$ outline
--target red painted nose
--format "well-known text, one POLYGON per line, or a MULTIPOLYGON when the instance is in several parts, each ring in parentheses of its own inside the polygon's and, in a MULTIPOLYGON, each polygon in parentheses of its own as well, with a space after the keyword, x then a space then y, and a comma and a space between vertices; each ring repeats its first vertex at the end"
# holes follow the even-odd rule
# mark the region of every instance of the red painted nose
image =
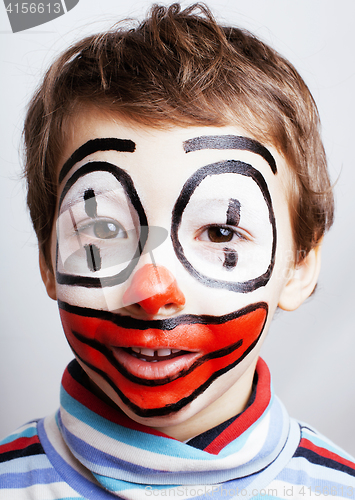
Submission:
POLYGON ((179 288, 173 275, 164 266, 156 266, 152 264, 146 264, 136 272, 129 287, 124 294, 123 299, 123 303, 127 305, 134 304, 138 304, 149 314, 157 314, 160 309, 166 305, 173 306, 177 308, 185 304, 185 297, 179 288))

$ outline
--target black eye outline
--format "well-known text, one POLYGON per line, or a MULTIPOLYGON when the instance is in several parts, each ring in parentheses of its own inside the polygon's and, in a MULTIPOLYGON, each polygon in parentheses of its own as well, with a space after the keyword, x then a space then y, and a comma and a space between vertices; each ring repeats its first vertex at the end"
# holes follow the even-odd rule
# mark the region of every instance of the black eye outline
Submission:
POLYGON ((239 293, 247 293, 255 290, 267 284, 271 277, 274 266, 275 260, 277 236, 275 218, 270 194, 265 180, 261 173, 250 165, 238 160, 228 160, 210 164, 199 169, 186 181, 178 198, 174 206, 172 214, 171 231, 171 237, 176 256, 184 267, 193 277, 206 286, 214 288, 222 288, 239 293), (263 196, 268 208, 269 214, 269 218, 272 228, 273 239, 270 263, 266 272, 259 276, 250 280, 242 282, 234 282, 212 279, 196 270, 185 256, 183 248, 179 240, 178 234, 182 219, 183 213, 196 189, 207 176, 226 174, 227 173, 234 173, 250 177, 258 186, 263 196))
MULTIPOLYGON (((81 276, 63 273, 56 271, 56 281, 61 284, 91 288, 97 288, 114 286, 125 282, 130 276, 137 264, 140 256, 143 252, 144 247, 148 238, 148 231, 149 233, 147 218, 132 180, 130 176, 123 170, 117 166, 108 162, 100 161, 93 161, 84 165, 76 171, 68 180, 64 187, 60 197, 59 204, 58 213, 60 213, 60 208, 67 193, 78 179, 90 173, 99 171, 111 173, 122 186, 127 197, 138 215, 139 220, 140 232, 136 250, 133 257, 126 267, 119 273, 115 275, 106 277, 81 276)), ((56 263, 58 269, 58 243, 57 241, 56 254, 56 263)))

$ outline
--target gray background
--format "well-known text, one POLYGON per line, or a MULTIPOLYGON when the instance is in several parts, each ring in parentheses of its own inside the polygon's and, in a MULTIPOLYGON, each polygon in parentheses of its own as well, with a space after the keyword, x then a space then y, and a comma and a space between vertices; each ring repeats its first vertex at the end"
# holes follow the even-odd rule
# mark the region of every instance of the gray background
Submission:
MULTIPOLYGON (((276 390, 292 415, 314 426, 355 456, 355 431, 354 369, 355 331, 352 315, 354 307, 354 260, 355 242, 354 219, 354 110, 355 69, 353 24, 355 17, 355 3, 351 0, 240 0, 232 1, 212 0, 208 3, 220 21, 248 28, 290 59, 307 82, 318 104, 322 118, 324 139, 337 200, 336 221, 324 244, 322 272, 317 293, 294 313, 278 312, 263 350, 263 354, 271 369, 276 390)), ((80 0, 79 4, 64 16, 33 29, 13 34, 4 7, 0 6, 1 77, 0 190, 1 279, 0 296, 1 323, 0 352, 0 438, 26 421, 53 412, 58 405, 58 390, 63 369, 72 356, 62 332, 56 304, 47 297, 38 271, 36 242, 25 206, 24 186, 20 179, 21 157, 18 152, 25 106, 43 72, 55 55, 74 40, 107 27, 123 17, 142 17, 151 3, 146 0, 126 2, 122 0, 80 0)))

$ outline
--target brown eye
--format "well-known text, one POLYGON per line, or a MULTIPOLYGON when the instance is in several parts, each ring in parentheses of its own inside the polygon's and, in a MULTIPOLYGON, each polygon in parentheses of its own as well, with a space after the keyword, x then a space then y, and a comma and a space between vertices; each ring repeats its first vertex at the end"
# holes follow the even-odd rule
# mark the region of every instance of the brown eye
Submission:
POLYGON ((93 231, 96 237, 102 239, 110 239, 119 237, 120 238, 126 238, 127 234, 124 230, 122 226, 118 224, 111 221, 96 221, 93 226, 93 231))
POLYGON ((232 240, 234 234, 233 231, 227 228, 223 227, 215 226, 217 227, 210 227, 207 232, 208 233, 208 237, 211 242, 218 243, 223 243, 228 242, 232 240))

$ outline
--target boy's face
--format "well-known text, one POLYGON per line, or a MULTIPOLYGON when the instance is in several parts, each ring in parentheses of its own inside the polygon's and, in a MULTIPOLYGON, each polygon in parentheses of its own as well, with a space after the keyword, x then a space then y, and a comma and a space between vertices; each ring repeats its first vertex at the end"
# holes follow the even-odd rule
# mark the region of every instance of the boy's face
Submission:
POLYGON ((292 264, 293 246, 287 199, 287 173, 285 163, 273 148, 266 149, 237 127, 197 127, 156 130, 131 124, 105 114, 85 113, 74 121, 71 135, 65 146, 60 166, 57 220, 53 232, 52 256, 56 279, 56 293, 65 334, 80 364, 101 390, 135 420, 157 426, 186 420, 220 398, 253 370, 261 344, 287 281, 292 264))

